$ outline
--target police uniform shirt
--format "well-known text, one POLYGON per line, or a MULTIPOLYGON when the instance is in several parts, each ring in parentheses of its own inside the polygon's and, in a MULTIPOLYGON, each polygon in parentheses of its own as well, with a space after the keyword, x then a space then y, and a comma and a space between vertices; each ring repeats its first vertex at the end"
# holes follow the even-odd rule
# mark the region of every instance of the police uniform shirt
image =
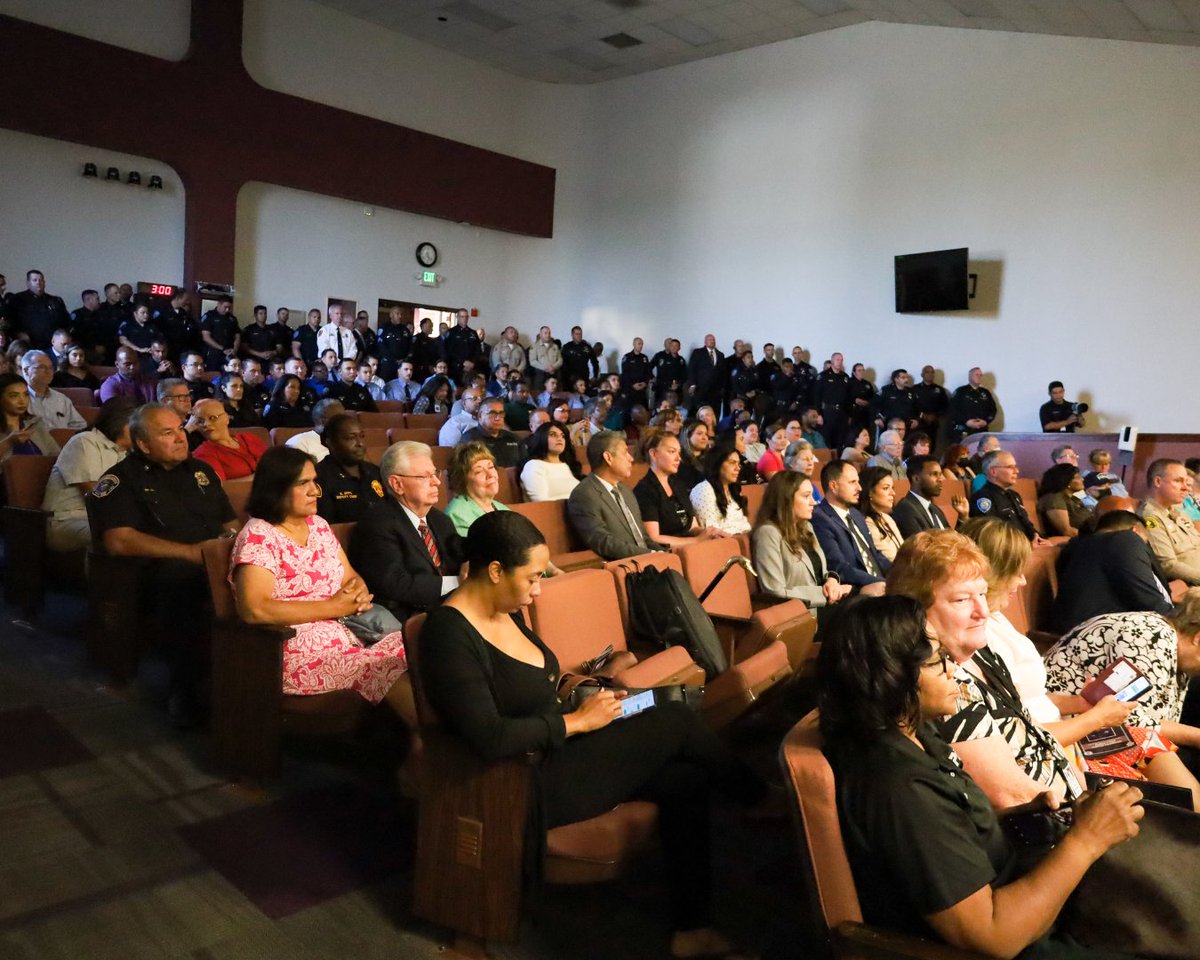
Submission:
POLYGON ((598 364, 590 345, 585 341, 579 341, 569 340, 562 346, 563 372, 566 382, 561 385, 566 389, 570 389, 576 379, 589 379, 593 371, 598 372, 598 364))
POLYGON ((213 390, 212 386, 208 381, 202 380, 195 380, 197 381, 187 382, 193 405, 203 399, 207 399, 213 397, 213 390))
POLYGON ((621 367, 621 381, 626 390, 632 390, 635 383, 644 383, 648 384, 651 378, 651 359, 643 353, 638 353, 631 351, 622 356, 621 367))
POLYGON ((188 310, 167 307, 152 314, 152 319, 162 331, 167 341, 171 357, 177 360, 183 351, 196 349, 200 344, 199 329, 188 310))
POLYGON ((1058 403, 1049 400, 1041 406, 1039 412, 1040 423, 1044 432, 1075 432, 1077 424, 1070 424, 1053 431, 1047 429, 1047 424, 1058 421, 1065 421, 1073 415, 1072 403, 1065 401, 1058 403))
POLYGON ((316 478, 321 490, 317 506, 318 514, 331 524, 359 521, 367 509, 386 497, 379 467, 365 460, 359 464, 359 477, 353 477, 331 456, 327 456, 316 466, 316 478))
POLYGON ((278 347, 277 333, 267 325, 260 326, 257 322, 251 322, 242 332, 242 347, 249 351, 274 353, 278 347))
POLYGON ((970 510, 970 517, 986 516, 997 517, 1020 527, 1029 539, 1034 539, 1036 531, 1028 516, 1022 499, 1012 490, 1004 490, 989 480, 971 495, 970 510))
MULTIPOLYGON (((155 340, 165 340, 163 333, 153 321, 148 321, 144 324, 140 324, 136 320, 130 319, 122 323, 118 330, 118 337, 126 340, 136 348, 148 349, 155 340)), ((149 364, 155 366, 147 355, 142 365, 149 364)))
MULTIPOLYGON (((218 344, 222 350, 231 348, 235 338, 241 331, 240 325, 232 312, 223 316, 215 310, 211 310, 204 315, 200 322, 200 330, 208 332, 213 340, 218 344)), ((206 348, 211 353, 213 349, 206 344, 206 348)))
POLYGON ((913 390, 909 388, 901 389, 892 384, 888 384, 880 390, 879 407, 879 414, 886 422, 896 417, 907 422, 916 418, 916 402, 913 390))
POLYGON ((819 405, 824 409, 835 409, 847 411, 851 394, 851 376, 844 371, 838 374, 831 370, 826 370, 821 373, 817 380, 816 389, 816 395, 819 405))
POLYGON ((848 408, 850 419, 857 423, 865 423, 872 418, 878 398, 875 386, 870 380, 851 378, 849 396, 850 404, 848 408), (865 405, 857 404, 856 400, 865 400, 865 405))
POLYGON ((347 410, 363 412, 377 412, 377 407, 370 394, 364 386, 356 382, 346 384, 340 378, 335 381, 331 381, 326 392, 326 396, 339 400, 347 410))
POLYGON ((300 344, 300 351, 301 357, 310 368, 319 357, 317 342, 318 330, 314 330, 309 323, 305 323, 304 325, 296 329, 292 335, 292 342, 300 344))
POLYGON ((918 415, 941 416, 949 407, 949 396, 944 387, 937 383, 927 384, 922 382, 913 385, 911 389, 915 402, 915 408, 918 415))
POLYGON ((1148 542, 1153 553, 1167 579, 1181 579, 1190 586, 1200 585, 1200 533, 1179 507, 1165 508, 1150 500, 1145 500, 1140 503, 1137 511, 1146 524, 1148 542))
POLYGON ((456 324, 447 331, 444 343, 445 358, 457 369, 461 367, 462 361, 467 359, 476 360, 481 354, 481 344, 475 331, 468 326, 463 327, 456 324))
POLYGON ((955 428, 964 431, 968 430, 966 422, 972 419, 983 419, 988 425, 995 418, 997 410, 995 402, 989 390, 982 387, 976 388, 968 384, 958 388, 954 394, 952 402, 955 428))
POLYGON ((418 334, 413 341, 411 356, 417 375, 420 376, 432 370, 437 361, 443 358, 443 346, 441 340, 431 335, 418 334))
POLYGON ((70 316, 61 298, 49 294, 35 295, 27 289, 11 296, 6 312, 9 321, 16 333, 24 332, 28 335, 31 348, 49 349, 53 332, 57 329, 68 327, 70 316))
POLYGON ((213 468, 192 457, 170 470, 147 459, 138 452, 133 452, 100 477, 90 495, 93 499, 92 513, 98 525, 97 535, 115 528, 128 527, 158 538, 184 544, 193 544, 219 536, 224 526, 235 519, 234 511, 213 468))
POLYGON ((68 330, 73 342, 87 349, 97 346, 102 338, 102 325, 103 316, 100 310, 90 311, 81 306, 71 314, 68 330))
POLYGON ((680 386, 687 380, 687 361, 680 355, 673 355, 662 351, 655 359, 652 367, 656 384, 662 389, 668 388, 674 383, 680 386))

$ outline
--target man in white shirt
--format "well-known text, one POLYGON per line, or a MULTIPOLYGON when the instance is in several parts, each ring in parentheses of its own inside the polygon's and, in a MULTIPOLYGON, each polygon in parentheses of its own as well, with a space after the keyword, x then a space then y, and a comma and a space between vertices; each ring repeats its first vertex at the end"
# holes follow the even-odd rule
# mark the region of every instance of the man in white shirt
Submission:
POLYGON ((465 433, 478 425, 477 415, 483 395, 482 391, 476 387, 470 387, 463 391, 460 401, 462 409, 460 413, 451 415, 439 430, 438 446, 449 447, 457 446, 465 433))
POLYGON ((314 429, 291 437, 286 442, 287 446, 299 449, 313 457, 320 463, 330 452, 323 442, 321 434, 326 423, 335 416, 346 412, 345 407, 340 400, 329 398, 319 401, 313 408, 314 429))
POLYGON ((360 344, 353 331, 353 318, 345 315, 341 304, 335 303, 329 306, 327 313, 327 323, 322 326, 317 335, 317 351, 319 357, 327 350, 333 350, 339 361, 343 359, 357 359, 360 344))
POLYGON ((42 419, 48 429, 66 428, 80 430, 87 430, 87 424, 66 395, 50 388, 50 383, 54 375, 54 366, 48 354, 40 350, 29 350, 21 358, 22 372, 28 386, 30 400, 28 413, 42 419))

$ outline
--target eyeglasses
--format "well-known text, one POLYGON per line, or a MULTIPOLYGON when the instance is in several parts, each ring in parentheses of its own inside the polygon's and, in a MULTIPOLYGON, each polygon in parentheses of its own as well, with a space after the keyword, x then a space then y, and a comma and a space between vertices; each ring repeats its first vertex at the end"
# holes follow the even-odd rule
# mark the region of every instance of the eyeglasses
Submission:
POLYGON ((422 474, 395 474, 398 476, 411 479, 421 480, 427 482, 433 482, 439 479, 438 475, 435 471, 430 473, 422 474))
POLYGON ((201 423, 214 424, 227 417, 226 413, 222 412, 208 417, 196 417, 197 421, 201 423))
POLYGON ((947 650, 942 647, 934 658, 922 663, 922 668, 936 668, 940 667, 942 675, 948 675, 951 671, 951 666, 953 659, 947 650))

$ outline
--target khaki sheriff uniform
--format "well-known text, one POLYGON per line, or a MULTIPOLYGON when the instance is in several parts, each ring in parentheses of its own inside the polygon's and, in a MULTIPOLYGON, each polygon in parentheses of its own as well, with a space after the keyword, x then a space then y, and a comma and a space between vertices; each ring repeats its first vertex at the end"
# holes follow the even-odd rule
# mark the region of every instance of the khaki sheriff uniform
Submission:
POLYGON ((1179 507, 1168 509, 1150 500, 1143 500, 1137 511, 1146 524, 1150 546, 1168 580, 1180 579, 1190 586, 1200 585, 1200 533, 1179 507))

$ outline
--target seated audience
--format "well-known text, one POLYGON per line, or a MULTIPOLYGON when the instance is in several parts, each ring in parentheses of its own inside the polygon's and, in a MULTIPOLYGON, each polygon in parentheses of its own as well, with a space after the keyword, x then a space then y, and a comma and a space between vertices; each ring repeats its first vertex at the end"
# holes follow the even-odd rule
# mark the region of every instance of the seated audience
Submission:
POLYGON ((818 408, 812 407, 804 408, 800 421, 801 429, 799 437, 792 437, 792 443, 801 438, 808 442, 813 450, 829 449, 822 430, 824 423, 823 416, 818 408))
POLYGON ((58 365, 51 386, 59 388, 85 388, 91 390, 99 390, 100 380, 91 370, 87 360, 85 348, 79 345, 70 345, 58 365))
POLYGON ((1150 495, 1139 504, 1138 512, 1145 522, 1150 546, 1165 576, 1170 580, 1179 579, 1191 586, 1200 585, 1200 533, 1182 511, 1181 506, 1187 491, 1187 474, 1185 466, 1178 460, 1162 458, 1151 463, 1147 472, 1147 485, 1150 495))
POLYGON ((116 351, 115 362, 115 372, 101 383, 99 396, 102 403, 115 397, 128 397, 139 403, 152 402, 155 398, 155 382, 141 375, 140 360, 137 353, 128 347, 121 347, 116 351))
POLYGON ((1200 748, 1200 728, 1181 723, 1183 703, 1191 678, 1200 674, 1200 590, 1190 588, 1172 613, 1132 612, 1105 614, 1083 622, 1067 633, 1045 656, 1048 690, 1053 694, 1075 695, 1089 682, 1118 659, 1124 656, 1151 681, 1150 690, 1136 701, 1128 722, 1155 729, 1179 747, 1200 748))
MULTIPOLYGON (((539 581, 550 559, 543 537, 528 519, 512 512, 488 514, 473 525, 465 547, 471 575, 445 605, 431 614, 422 634, 421 682, 438 716, 485 761, 538 756, 536 829, 543 830, 592 818, 629 799, 647 800, 659 805, 660 834, 671 890, 672 957, 738 956, 730 942, 710 926, 709 802, 715 790, 744 803, 756 803, 766 794, 761 780, 732 756, 689 707, 664 703, 620 722, 620 694, 602 690, 574 710, 558 701, 555 681, 561 668, 553 652, 526 626, 522 613, 539 591, 539 581)), ((535 834, 525 841, 538 850, 542 839, 535 834)))
POLYGON ((567 429, 570 422, 571 411, 566 401, 558 400, 551 403, 549 406, 550 419, 567 429))
POLYGON ((988 560, 971 540, 951 530, 927 530, 905 541, 888 575, 887 593, 915 598, 925 608, 929 629, 957 667, 953 676, 959 687, 958 710, 938 723, 942 737, 953 746, 966 768, 997 808, 1029 803, 1049 788, 1060 800, 1073 801, 1083 793, 1083 778, 1055 738, 1036 723, 1022 704, 1004 661, 987 646, 987 590, 988 560))
POLYGON ((290 373, 284 373, 275 383, 263 416, 262 425, 268 429, 281 428, 306 428, 312 425, 312 408, 304 405, 304 386, 300 376, 290 373))
MULTIPOLYGON (((996 518, 972 518, 961 531, 977 543, 989 562, 987 603, 990 610, 986 630, 988 648, 1002 659, 1023 704, 1034 721, 1068 748, 1093 732, 1127 722, 1134 705, 1108 695, 1093 705, 1074 692, 1070 695, 1047 693, 1047 670, 1036 645, 1013 626, 1004 613, 1025 581, 1024 570, 1032 549, 1026 539, 1013 527, 996 518)), ((1087 771, 1132 780, 1147 779, 1191 790, 1200 803, 1200 785, 1184 766, 1172 744, 1151 727, 1126 727, 1137 745, 1114 754, 1094 759, 1080 756, 1087 771)))
MULTIPOLYGON (((748 460, 756 464, 766 452, 766 445, 759 440, 759 425, 751 421, 745 425, 744 430, 746 445, 744 454, 748 460)), ((672 411, 678 419, 677 411, 672 411)), ((680 418, 680 426, 683 423, 680 418)), ((785 428, 785 437, 787 433, 785 428)))
POLYGON ((690 494, 691 489, 704 480, 704 461, 714 439, 707 425, 697 419, 685 423, 681 436, 681 461, 676 477, 685 494, 690 494))
POLYGON ((1197 504, 1195 482, 1196 476, 1200 469, 1200 458, 1190 458, 1184 461, 1188 477, 1187 493, 1181 506, 1183 513, 1194 523, 1200 520, 1200 503, 1197 504))
POLYGON ((504 402, 498 398, 485 398, 480 404, 478 410, 478 425, 462 434, 459 443, 482 442, 492 453, 494 462, 497 468, 520 467, 522 457, 522 445, 518 437, 504 427, 504 402))
POLYGON ((1084 490, 1083 479, 1077 467, 1068 463, 1059 463, 1051 467, 1045 472, 1039 485, 1040 493, 1037 503, 1037 509, 1046 535, 1073 538, 1089 525, 1093 514, 1077 495, 1084 490))
POLYGON ((823 498, 821 493, 816 484, 817 474, 816 470, 817 460, 812 444, 804 439, 800 439, 790 442, 784 453, 785 466, 789 471, 801 473, 813 483, 813 495, 815 502, 820 503, 823 498))
POLYGON ((1019 476, 1019 470, 1014 455, 1010 452, 997 449, 986 454, 982 462, 982 471, 987 480, 970 496, 970 516, 996 516, 1019 527, 1031 541, 1037 544, 1042 542, 1027 514, 1023 500, 1013 488, 1019 476))
POLYGON ((574 448, 570 443, 567 429, 561 424, 553 421, 542 425, 527 439, 526 450, 529 458, 521 469, 520 481, 525 499, 530 502, 567 499, 578 484, 581 474, 574 448))
MULTIPOLYGON (((950 529, 950 523, 943 510, 933 500, 942 495, 944 487, 944 472, 935 457, 917 455, 906 461, 906 467, 910 490, 893 508, 892 517, 904 539, 926 529, 950 529)), ((960 521, 966 518, 969 508, 965 497, 960 495, 952 498, 960 521)))
POLYGON ((568 399, 568 405, 571 410, 584 410, 589 400, 588 383, 586 379, 582 378, 577 378, 572 385, 572 391, 568 399))
POLYGON ((643 527, 649 539, 674 549, 700 539, 726 536, 722 530, 702 526, 697 519, 688 495, 676 482, 681 456, 680 439, 673 434, 657 429, 647 439, 645 448, 650 468, 634 487, 634 492, 640 511, 643 527))
POLYGON ((717 434, 717 418, 713 407, 708 405, 700 405, 695 412, 695 419, 705 424, 708 429, 710 440, 715 438, 717 434))
POLYGON ((899 433, 894 430, 886 430, 879 436, 878 451, 868 462, 868 467, 878 467, 886 470, 894 481, 903 479, 905 475, 905 469, 902 456, 903 446, 903 441, 899 433))
POLYGON ((505 423, 508 429, 515 431, 525 431, 530 430, 530 417, 536 408, 534 404, 530 402, 528 388, 523 381, 513 385, 509 391, 505 407, 505 423))
POLYGON ((246 388, 244 379, 240 371, 222 373, 214 383, 214 399, 220 400, 229 416, 229 425, 234 428, 241 428, 261 425, 261 419, 245 395, 246 388))
POLYGON ((698 521, 704 528, 713 528, 731 536, 750 532, 751 526, 745 514, 746 504, 738 480, 741 459, 733 442, 726 438, 717 442, 706 458, 705 479, 690 489, 689 496, 698 521))
POLYGON ((1099 483, 1104 485, 1108 492, 1115 496, 1126 497, 1130 495, 1118 476, 1111 472, 1112 456, 1108 450, 1101 448, 1090 450, 1088 458, 1089 464, 1089 471, 1085 476, 1085 482, 1094 475, 1094 483, 1099 483))
POLYGON ((944 451, 941 466, 945 475, 958 481, 969 482, 975 478, 977 472, 971 467, 966 446, 956 445, 950 446, 944 451))
POLYGON ((302 450, 318 463, 328 455, 328 448, 322 442, 321 435, 326 424, 334 417, 347 412, 340 400, 326 398, 317 402, 313 408, 311 421, 314 429, 290 437, 286 442, 286 446, 302 450))
POLYGON ((180 363, 181 376, 188 384, 193 403, 213 396, 212 384, 205 375, 205 362, 202 354, 195 351, 186 351, 181 354, 180 363))
POLYGON ((388 497, 373 506, 352 533, 348 554, 355 569, 359 571, 375 599, 403 621, 414 614, 429 611, 441 603, 442 598, 458 586, 463 564, 463 544, 450 519, 436 508, 441 482, 428 445, 411 441, 400 441, 388 447, 379 466, 388 497))
POLYGON ((385 390, 385 399, 391 401, 401 401, 414 402, 420 391, 420 384, 414 382, 414 366, 410 360, 401 360, 397 367, 397 376, 387 383, 385 390))
MULTIPOLYGON (((238 523, 217 474, 208 464, 191 457, 180 417, 167 405, 155 402, 138 407, 129 420, 131 451, 99 479, 90 493, 92 516, 98 527, 93 531, 107 553, 117 556, 148 558, 156 562, 142 566, 143 588, 139 593, 151 607, 147 613, 157 621, 161 635, 170 642, 171 691, 168 708, 172 721, 182 727, 194 725, 201 717, 200 689, 203 683, 209 642, 210 603, 200 544, 223 534, 232 536, 238 523)), ((208 402, 224 417, 220 403, 208 402)))
POLYGON ((811 520, 816 503, 811 481, 802 474, 788 471, 774 476, 767 486, 752 536, 752 552, 760 589, 767 595, 784 599, 799 599, 811 608, 820 608, 836 603, 852 592, 852 585, 842 583, 837 574, 831 570, 811 526, 811 520))
POLYGON ((870 592, 881 593, 883 580, 891 564, 875 547, 864 517, 857 507, 861 490, 857 469, 846 461, 832 460, 822 469, 821 478, 826 497, 815 507, 811 523, 828 561, 828 568, 836 572, 843 583, 864 588, 878 584, 870 592))
POLYGON ((379 468, 366 459, 365 431, 355 416, 344 413, 329 419, 320 436, 329 453, 316 467, 316 478, 319 490, 316 511, 329 524, 357 522, 363 518, 369 508, 384 499, 385 493, 379 468))
POLYGON ((1055 627, 1064 633, 1084 621, 1105 613, 1152 611, 1167 616, 1173 609, 1169 586, 1160 573, 1150 548, 1144 521, 1127 508, 1107 511, 1096 523, 1094 535, 1075 539, 1062 550, 1057 563, 1058 588, 1053 605, 1055 627))
POLYGON ((357 359, 346 357, 336 363, 336 377, 331 377, 327 387, 326 396, 340 400, 347 411, 377 412, 378 408, 369 391, 357 381, 360 363, 357 359))
POLYGON ((932 441, 928 434, 918 430, 906 435, 902 451, 902 458, 907 468, 907 463, 913 456, 929 456, 932 452, 932 441))
POLYGON ((454 449, 449 463, 448 478, 450 489, 456 493, 445 509, 446 516, 450 518, 459 537, 465 537, 470 527, 479 517, 496 510, 509 510, 508 506, 496 500, 499 489, 499 475, 490 451, 481 443, 476 441, 460 445, 454 449))
POLYGON ((1109 951, 1083 950, 1052 932, 1059 913, 1088 868, 1110 848, 1136 835, 1141 814, 1139 790, 1121 783, 1088 797, 1076 808, 1073 826, 1055 849, 1021 850, 1007 838, 986 795, 932 724, 956 710, 958 689, 953 675, 953 650, 932 634, 934 616, 908 597, 886 597, 853 603, 827 627, 818 660, 820 721, 825 753, 833 770, 842 835, 865 922, 893 930, 934 939, 989 957, 1119 959, 1109 951))
POLYGON ((638 502, 633 492, 623 483, 631 476, 633 460, 623 433, 616 431, 604 431, 593 436, 586 447, 591 473, 577 485, 568 498, 567 517, 582 544, 606 560, 615 560, 659 549, 666 549, 648 537, 643 526, 638 502))
POLYGON ((783 454, 788 447, 787 435, 784 427, 781 423, 775 422, 766 427, 765 435, 768 445, 765 451, 758 460, 754 461, 758 475, 765 481, 786 469, 783 459, 783 454))
POLYGON ((866 428, 861 428, 854 437, 854 442, 852 446, 845 447, 842 451, 840 459, 851 463, 860 469, 866 466, 872 455, 869 449, 871 440, 870 433, 866 428))
POLYGON ((745 428, 741 423, 731 428, 727 435, 732 435, 735 448, 739 455, 739 470, 737 482, 741 485, 757 485, 765 482, 763 476, 758 472, 756 462, 749 460, 746 454, 745 428))
POLYGON ((536 406, 541 407, 550 408, 555 401, 559 388, 558 376, 553 375, 544 377, 542 390, 537 396, 534 402, 536 406))
POLYGON ((441 414, 449 416, 451 405, 453 401, 453 392, 450 380, 443 376, 436 376, 423 384, 413 405, 412 414, 441 414))
POLYGON ((51 425, 30 413, 30 396, 27 384, 19 375, 9 373, 0 375, 0 459, 0 467, 11 455, 40 455, 57 456, 61 449, 49 431, 51 425))
POLYGON ((985 472, 983 468, 983 460, 987 453, 999 450, 1001 445, 999 438, 993 435, 986 435, 977 442, 975 453, 970 459, 969 465, 975 475, 983 475, 985 472))
POLYGON ((605 423, 611 408, 611 397, 604 394, 588 400, 584 408, 584 416, 569 428, 571 442, 573 446, 586 446, 594 435, 606 429, 605 423))
POLYGON ((29 414, 43 420, 50 429, 66 428, 76 430, 84 430, 88 425, 67 396, 50 387, 53 376, 53 365, 48 354, 40 350, 29 350, 21 357, 22 371, 29 393, 29 414))
POLYGON ((194 415, 200 422, 204 440, 195 450, 194 457, 212 467, 220 480, 231 480, 252 475, 268 445, 256 435, 246 432, 231 433, 230 416, 223 405, 215 399, 201 401, 194 405, 194 415))
POLYGON ((49 515, 46 531, 46 544, 51 551, 64 552, 88 549, 92 539, 84 498, 110 468, 124 458, 131 444, 127 428, 136 404, 127 398, 116 398, 102 406, 93 428, 77 434, 68 440, 56 459, 47 482, 42 507, 49 515))
POLYGON ((894 506, 895 496, 895 484, 892 474, 887 468, 875 466, 867 468, 860 473, 860 493, 858 507, 866 522, 875 548, 889 561, 893 561, 904 538, 891 514, 894 506))
POLYGON ((468 386, 463 390, 451 413, 439 431, 438 446, 452 447, 461 442, 463 435, 478 425, 478 413, 484 391, 475 386, 468 386), (456 407, 458 412, 452 412, 456 407))
POLYGON ((276 446, 266 452, 255 476, 248 505, 249 520, 236 539, 230 563, 230 574, 240 618, 250 624, 289 627, 295 632, 283 643, 281 684, 284 694, 306 696, 350 688, 372 704, 385 699, 413 731, 416 727, 416 711, 410 682, 400 682, 408 667, 400 625, 367 648, 341 620, 365 612, 372 607, 372 597, 317 507, 321 493, 312 459, 299 450, 276 446))
POLYGON ((204 440, 199 419, 193 415, 193 401, 186 380, 169 378, 159 381, 156 390, 156 398, 158 402, 171 408, 182 420, 190 451, 194 451, 204 440))

